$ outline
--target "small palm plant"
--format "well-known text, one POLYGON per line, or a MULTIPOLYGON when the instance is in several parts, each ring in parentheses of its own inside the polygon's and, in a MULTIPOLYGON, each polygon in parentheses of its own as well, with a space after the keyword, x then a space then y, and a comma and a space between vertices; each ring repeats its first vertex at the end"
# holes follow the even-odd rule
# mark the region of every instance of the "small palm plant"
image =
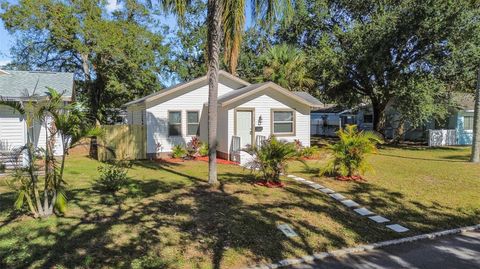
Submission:
POLYGON ((344 129, 340 129, 337 133, 340 140, 336 143, 327 147, 333 151, 333 158, 321 172, 323 174, 327 173, 340 175, 342 178, 355 179, 361 179, 361 175, 371 168, 366 159, 366 154, 371 153, 375 153, 377 150, 376 145, 382 142, 381 138, 372 132, 358 131, 357 126, 355 125, 347 125, 344 129))
POLYGON ((293 143, 286 142, 277 140, 275 136, 272 136, 264 142, 261 147, 253 147, 251 151, 255 157, 253 161, 247 165, 255 171, 259 171, 266 182, 280 183, 280 175, 286 171, 287 167, 287 162, 288 160, 297 156, 297 152, 293 143))

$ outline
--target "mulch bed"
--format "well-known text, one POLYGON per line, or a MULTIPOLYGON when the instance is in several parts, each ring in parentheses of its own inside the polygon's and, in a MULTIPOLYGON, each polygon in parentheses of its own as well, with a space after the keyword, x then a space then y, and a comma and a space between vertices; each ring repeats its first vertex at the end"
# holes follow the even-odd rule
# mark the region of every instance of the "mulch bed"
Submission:
POLYGON ((336 178, 336 180, 343 181, 361 181, 365 182, 367 180, 365 179, 361 176, 338 176, 334 178, 336 178))
POLYGON ((253 184, 256 185, 271 188, 281 188, 285 187, 285 184, 281 182, 276 182, 264 181, 260 181, 253 184))
MULTIPOLYGON (((161 159, 157 159, 154 161, 161 163, 165 163, 176 164, 185 162, 186 160, 181 158, 159 158, 161 159)), ((231 161, 217 158, 217 164, 236 165, 238 165, 238 163, 231 161)), ((204 157, 197 157, 187 160, 209 162, 207 161, 210 159, 206 156, 204 157)))

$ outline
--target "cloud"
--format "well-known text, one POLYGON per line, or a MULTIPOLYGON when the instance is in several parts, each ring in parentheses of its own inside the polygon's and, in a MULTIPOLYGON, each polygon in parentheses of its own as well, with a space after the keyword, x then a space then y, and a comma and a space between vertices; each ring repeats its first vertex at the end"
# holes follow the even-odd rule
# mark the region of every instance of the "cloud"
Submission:
POLYGON ((120 4, 118 0, 108 0, 107 6, 106 7, 107 11, 112 12, 117 10, 121 8, 121 2, 120 4))

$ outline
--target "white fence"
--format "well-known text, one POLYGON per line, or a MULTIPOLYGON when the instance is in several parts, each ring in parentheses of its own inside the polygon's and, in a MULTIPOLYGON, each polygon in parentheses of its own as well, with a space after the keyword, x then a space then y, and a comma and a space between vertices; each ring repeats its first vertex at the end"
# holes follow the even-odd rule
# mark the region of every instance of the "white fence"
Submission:
POLYGON ((456 130, 454 129, 444 129, 434 130, 430 129, 429 131, 428 129, 428 138, 429 136, 428 145, 430 147, 439 147, 444 146, 457 145, 457 137, 456 130))

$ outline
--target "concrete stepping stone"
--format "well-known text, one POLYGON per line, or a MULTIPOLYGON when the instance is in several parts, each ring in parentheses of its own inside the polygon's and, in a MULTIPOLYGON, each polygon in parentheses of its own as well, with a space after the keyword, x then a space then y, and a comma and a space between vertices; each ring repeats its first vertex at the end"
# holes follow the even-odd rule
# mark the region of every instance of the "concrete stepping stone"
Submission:
POLYGON ((341 201, 341 200, 345 200, 347 198, 341 194, 337 193, 333 193, 335 194, 330 194, 330 196, 336 200, 341 201))
POLYGON ((402 233, 408 231, 409 231, 409 229, 405 227, 398 224, 394 224, 390 225, 386 225, 386 227, 398 233, 402 233))
POLYGON ((314 182, 307 180, 305 180, 304 183, 310 185, 316 184, 314 182))
POLYGON ((363 207, 361 208, 354 209, 355 212, 362 216, 373 215, 375 214, 366 208, 363 207))
POLYGON ((327 188, 322 188, 324 189, 319 189, 320 191, 327 194, 334 193, 336 192, 331 189, 327 188))
POLYGON ((374 215, 376 216, 371 216, 368 218, 376 222, 377 223, 382 223, 389 222, 390 220, 386 218, 379 215, 374 215))
POLYGON ((360 205, 352 200, 344 200, 342 201, 341 202, 341 203, 348 207, 359 207, 360 205))
POLYGON ((310 186, 313 187, 313 188, 319 190, 317 189, 321 189, 325 188, 325 187, 319 184, 314 184, 310 186))
POLYGON ((305 179, 298 177, 293 178, 298 181, 303 181, 301 182, 305 181, 305 179))
POLYGON ((296 178, 296 176, 294 175, 287 175, 288 178, 296 178))

